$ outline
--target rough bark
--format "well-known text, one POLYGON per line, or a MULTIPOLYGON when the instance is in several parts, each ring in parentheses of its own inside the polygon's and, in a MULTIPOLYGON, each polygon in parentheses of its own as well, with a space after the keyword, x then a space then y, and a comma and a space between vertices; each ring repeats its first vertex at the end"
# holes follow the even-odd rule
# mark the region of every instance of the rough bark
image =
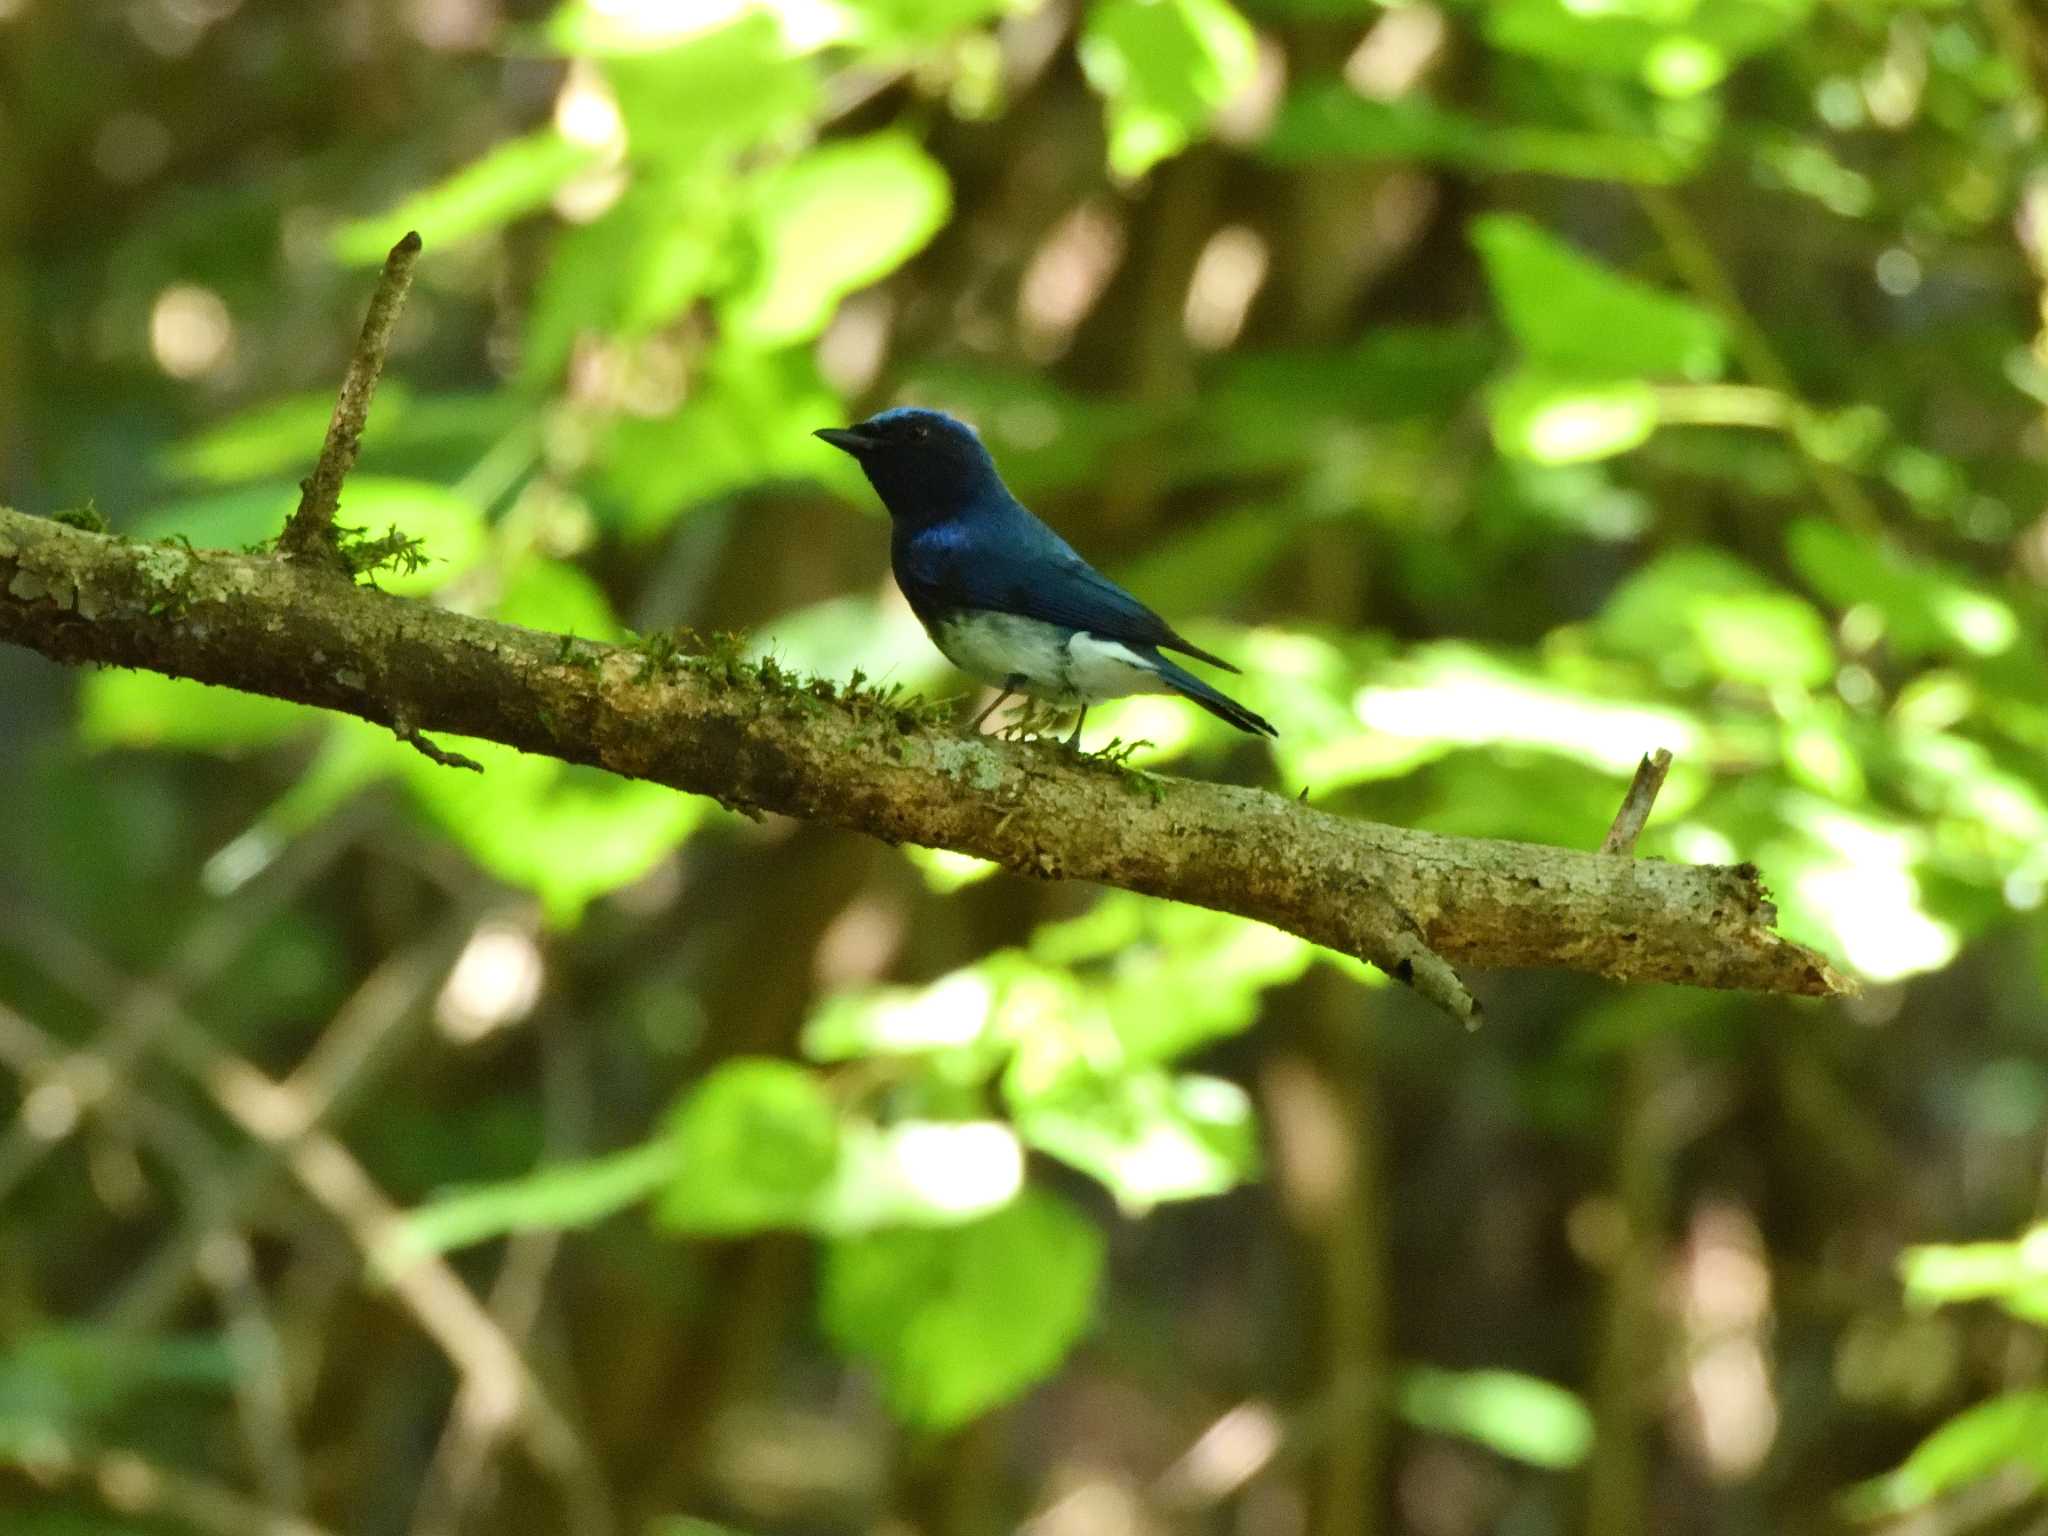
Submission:
POLYGON ((1772 933, 1775 912, 1752 866, 1685 866, 1534 845, 1443 836, 1339 817, 1262 790, 1146 775, 1040 743, 1008 743, 964 734, 923 707, 745 662, 728 650, 669 655, 571 640, 400 599, 280 557, 207 552, 130 541, 0 509, 0 637, 63 662, 133 666, 357 715, 408 735, 430 729, 466 734, 714 797, 724 803, 980 856, 1027 875, 1090 880, 1263 920, 1332 949, 1369 959, 1465 1018, 1476 1009, 1450 965, 1562 967, 1622 979, 1825 996, 1852 989, 1821 957, 1772 933))

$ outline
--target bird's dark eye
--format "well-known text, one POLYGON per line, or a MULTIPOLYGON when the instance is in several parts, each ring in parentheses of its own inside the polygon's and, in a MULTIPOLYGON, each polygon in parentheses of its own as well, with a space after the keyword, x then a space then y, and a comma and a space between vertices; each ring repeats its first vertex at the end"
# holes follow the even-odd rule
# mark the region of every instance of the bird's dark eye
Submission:
POLYGON ((921 422, 912 427, 912 437, 918 441, 923 441, 929 438, 930 432, 929 426, 921 422))

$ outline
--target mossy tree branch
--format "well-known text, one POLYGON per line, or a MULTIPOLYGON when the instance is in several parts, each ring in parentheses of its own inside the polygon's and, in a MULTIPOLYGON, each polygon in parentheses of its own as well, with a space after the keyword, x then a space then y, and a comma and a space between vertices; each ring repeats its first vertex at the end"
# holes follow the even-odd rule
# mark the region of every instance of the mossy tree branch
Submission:
POLYGON ((460 732, 760 810, 983 857, 1030 876, 1081 878, 1263 920, 1332 949, 1369 959, 1465 1019, 1477 1010, 1452 965, 1562 967, 1611 977, 1820 996, 1852 990, 1820 956, 1771 932, 1775 914, 1753 867, 1685 866, 1510 842, 1448 837, 1343 818, 1265 791, 1142 774, 1046 746, 967 736, 928 710, 721 653, 661 655, 545 634, 393 597, 276 556, 184 551, 0 510, 0 637, 61 662, 132 666, 351 714, 404 732, 460 732))

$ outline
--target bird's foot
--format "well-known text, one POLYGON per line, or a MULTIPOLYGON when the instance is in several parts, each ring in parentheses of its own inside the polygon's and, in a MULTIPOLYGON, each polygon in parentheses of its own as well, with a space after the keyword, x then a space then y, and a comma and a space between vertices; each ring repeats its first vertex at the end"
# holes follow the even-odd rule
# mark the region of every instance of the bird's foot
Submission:
POLYGON ((1004 724, 994 733, 1003 740, 1019 742, 1038 740, 1049 734, 1064 718, 1063 713, 1027 697, 1004 724))
POLYGON ((1141 738, 1126 742, 1120 737, 1112 737, 1108 742, 1090 751, 1080 753, 1083 757, 1089 760, 1104 762, 1117 767, 1130 767, 1133 756, 1146 749, 1156 747, 1156 742, 1141 738))

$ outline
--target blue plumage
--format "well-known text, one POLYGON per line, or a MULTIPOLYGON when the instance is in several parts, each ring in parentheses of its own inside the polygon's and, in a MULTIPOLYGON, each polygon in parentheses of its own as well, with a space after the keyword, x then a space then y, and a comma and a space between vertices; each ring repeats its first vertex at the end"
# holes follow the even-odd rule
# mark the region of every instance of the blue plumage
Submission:
POLYGON ((974 430, 940 411, 904 408, 883 412, 849 429, 822 429, 815 435, 855 457, 892 516, 892 566, 898 585, 934 643, 956 666, 1002 691, 976 725, 1013 692, 1085 708, 1094 700, 1150 690, 1180 693, 1243 731, 1277 735, 1269 723, 1160 653, 1169 649, 1230 671, 1237 668, 1185 640, 1154 612, 1096 570, 1010 493, 974 430))

